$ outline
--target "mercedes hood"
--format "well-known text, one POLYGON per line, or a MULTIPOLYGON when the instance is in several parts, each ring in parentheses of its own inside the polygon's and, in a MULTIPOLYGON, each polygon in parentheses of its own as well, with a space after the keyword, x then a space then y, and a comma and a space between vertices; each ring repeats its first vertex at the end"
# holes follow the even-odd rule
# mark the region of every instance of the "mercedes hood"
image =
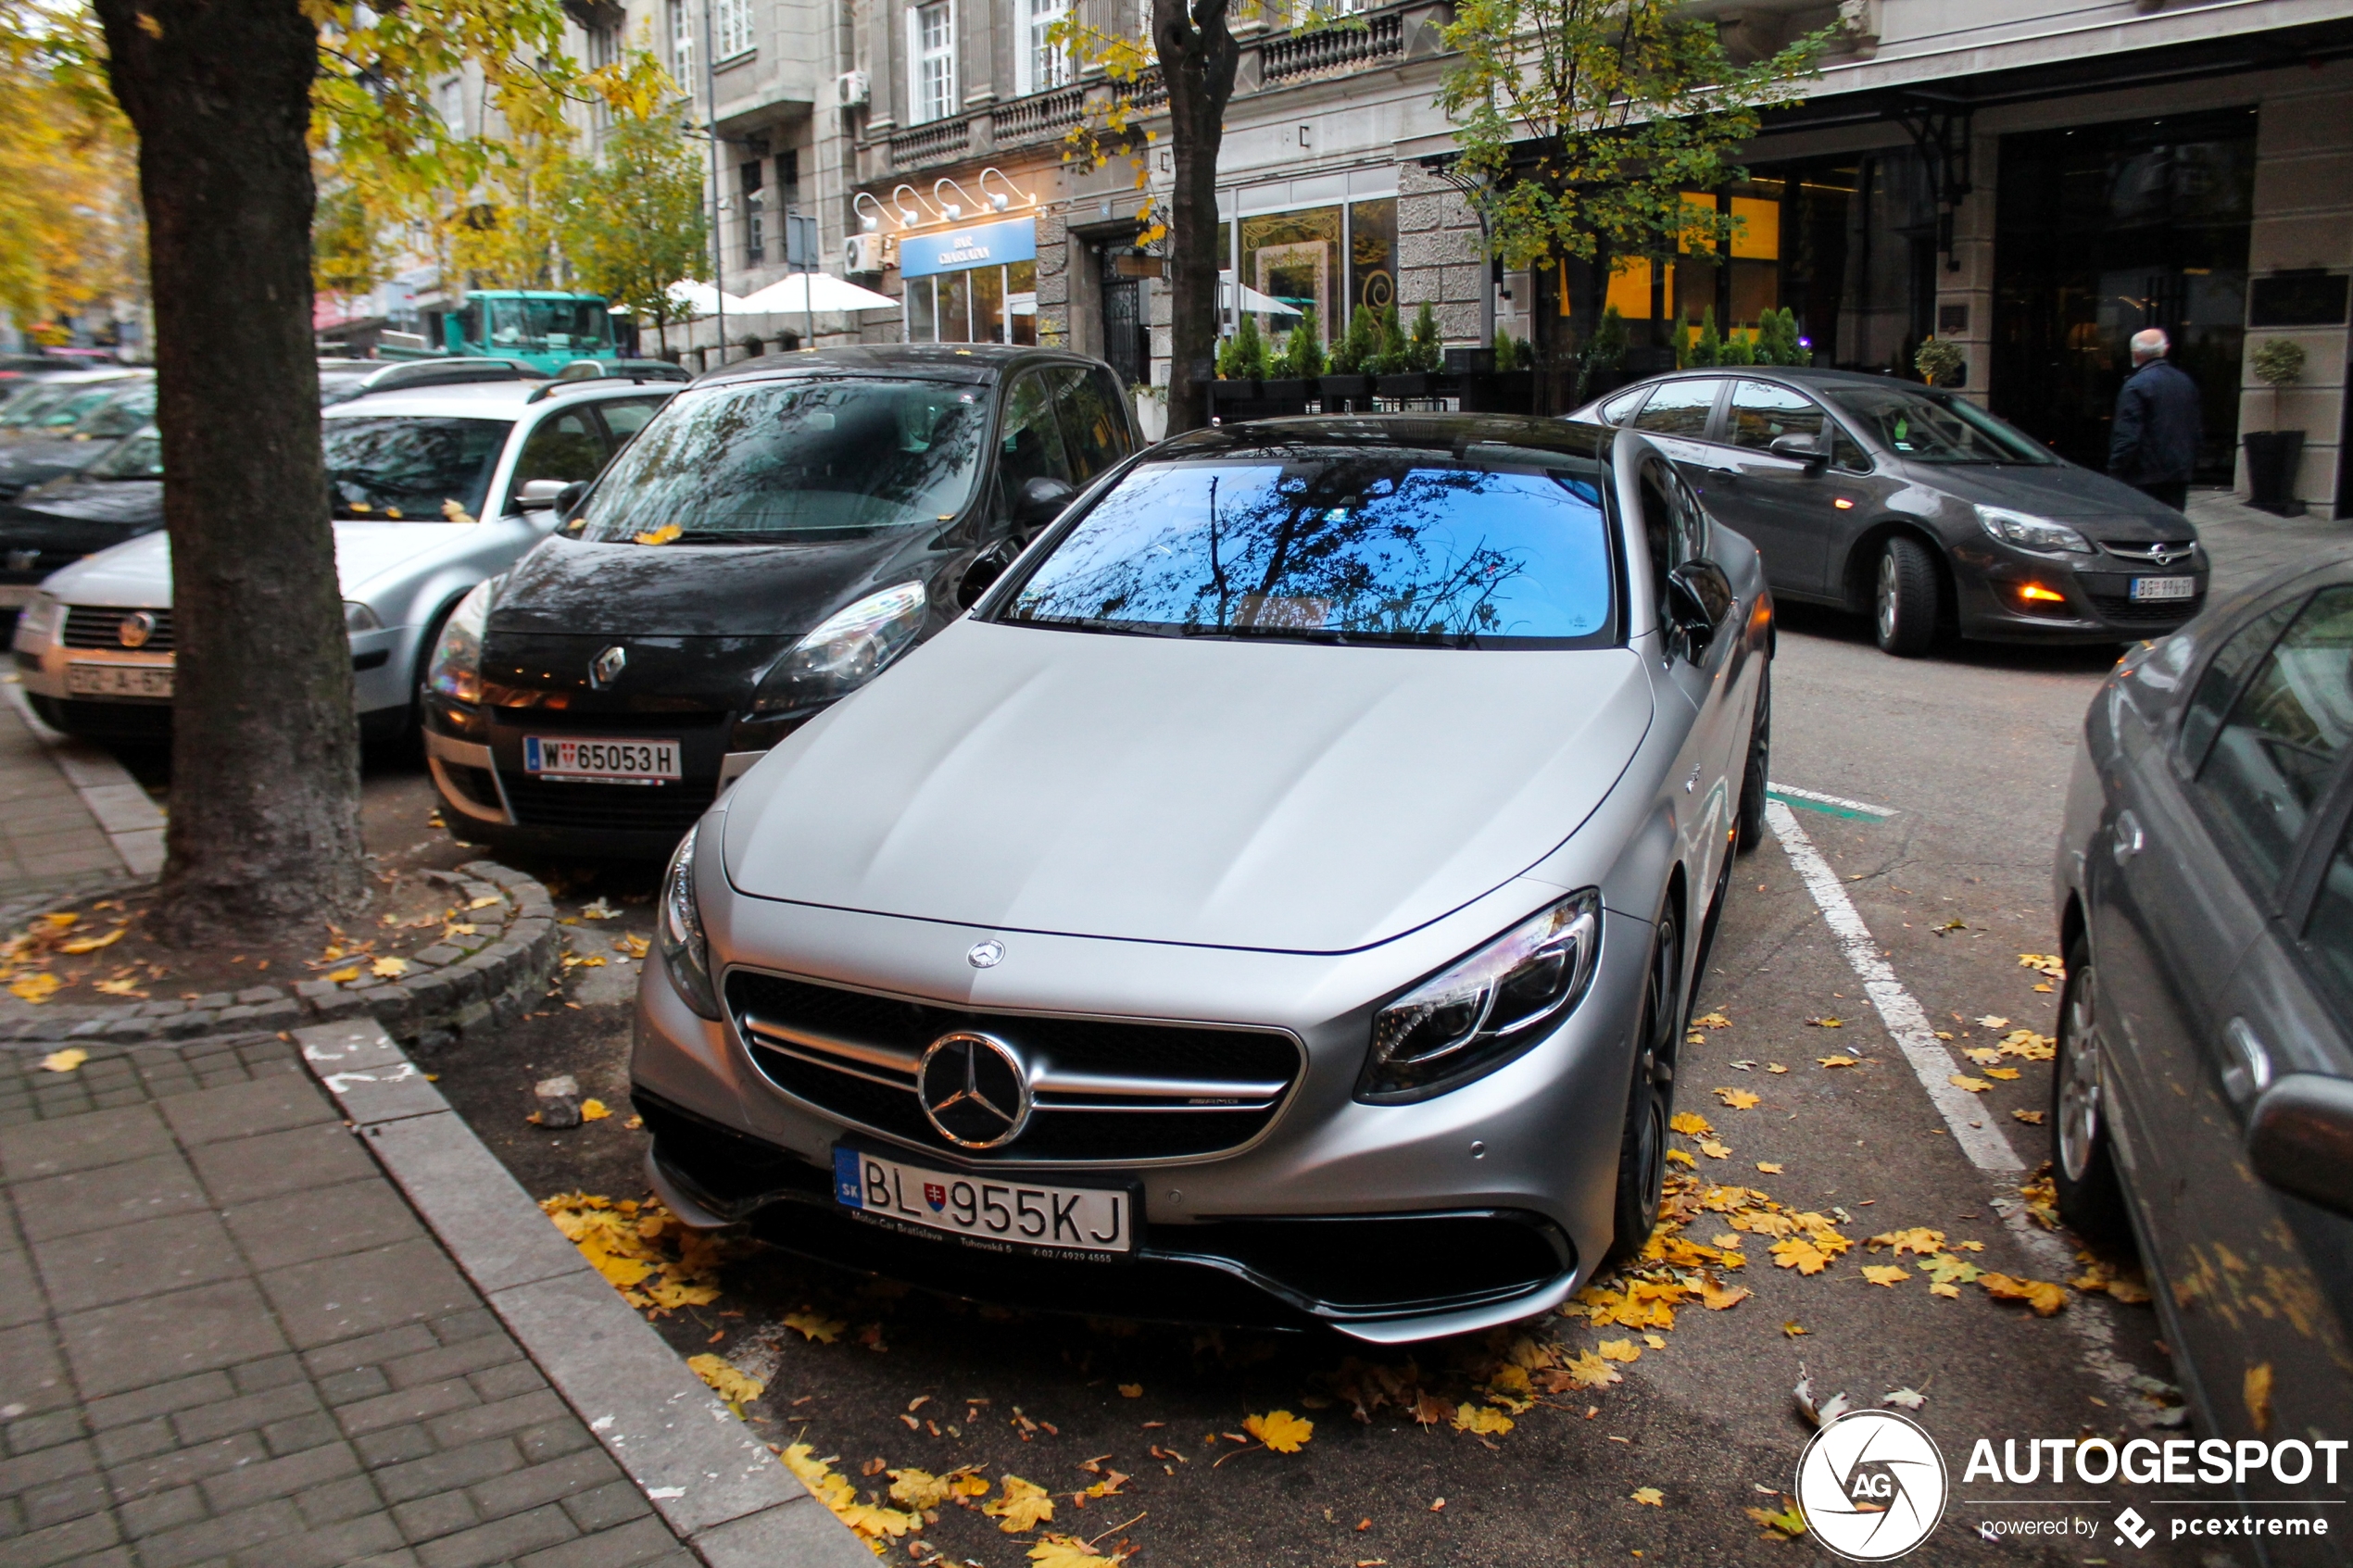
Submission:
POLYGON ((1466 651, 1101 635, 963 620, 785 743, 736 787, 726 816, 723 860, 731 884, 754 897, 990 928, 1271 950, 1337 953, 1387 941, 1462 907, 1537 862, 1573 832, 1615 785, 1651 722, 1652 687, 1631 651, 1466 651))

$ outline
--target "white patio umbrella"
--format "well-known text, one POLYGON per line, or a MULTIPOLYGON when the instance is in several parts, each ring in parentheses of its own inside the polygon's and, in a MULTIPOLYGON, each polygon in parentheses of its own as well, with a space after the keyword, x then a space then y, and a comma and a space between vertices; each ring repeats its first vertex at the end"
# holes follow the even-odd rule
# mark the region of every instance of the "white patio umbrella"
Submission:
POLYGON ((673 283, 666 292, 673 307, 694 319, 714 316, 724 310, 730 313, 742 311, 745 304, 738 296, 724 293, 707 282, 686 280, 673 283))
POLYGON ((807 314, 813 311, 840 312, 885 308, 899 309, 901 302, 825 273, 805 273, 787 276, 729 306, 746 314, 807 314))
MULTIPOLYGON (((1299 309, 1248 285, 1241 287, 1242 309, 1254 313, 1297 318, 1302 314, 1299 309)), ((1220 310, 1230 310, 1233 307, 1234 278, 1232 271, 1220 271, 1220 310)))

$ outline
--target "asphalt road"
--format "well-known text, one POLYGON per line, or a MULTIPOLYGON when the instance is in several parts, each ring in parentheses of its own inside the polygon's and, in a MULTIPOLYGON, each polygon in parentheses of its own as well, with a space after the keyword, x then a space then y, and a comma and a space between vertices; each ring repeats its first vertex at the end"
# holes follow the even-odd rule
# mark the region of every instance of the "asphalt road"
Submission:
MULTIPOLYGON (((1553 1315, 1491 1339, 1378 1353, 1336 1337, 1237 1335, 1090 1320, 987 1311, 836 1274, 757 1248, 727 1268, 722 1298, 662 1320, 681 1353, 718 1352, 767 1385, 746 1411, 774 1443, 802 1441, 881 1503, 893 1468, 1024 1477, 1057 1494, 1051 1531, 1134 1547, 1144 1565, 1794 1562, 1818 1549, 1768 1537, 1747 1510, 1778 1511, 1811 1428, 1792 1395, 1803 1371, 1817 1396, 1875 1405, 1900 1388, 1926 1396, 1911 1412, 1941 1444, 1955 1501, 1919 1561, 1992 1552, 2039 1562, 2171 1561, 2162 1539, 2144 1552, 2116 1543, 2108 1524, 2134 1489, 1963 1481, 1975 1440, 2147 1435, 2159 1405, 2127 1379, 2170 1376, 2149 1308, 2076 1291, 2047 1319, 1969 1282, 1941 1297, 1919 1256, 1868 1248, 1868 1237, 1924 1226, 1972 1268, 2055 1283, 2079 1269, 2068 1244, 2032 1223, 2019 1190, 2047 1153, 2048 1129, 2012 1117, 2048 1105, 2048 1064, 2011 1058, 1950 1123, 1885 1025, 1816 894, 1833 882, 1895 981, 1957 1049, 1989 1047, 2016 1027, 2051 1033, 2057 996, 2019 956, 2052 950, 2049 866, 2079 721, 2110 654, 1968 648, 1906 663, 1879 655, 1857 623, 1789 613, 1776 669, 1776 782, 1791 787, 1766 844, 1743 862, 1694 1012, 1728 1020, 1687 1046, 1678 1105, 1706 1116, 1711 1134, 1676 1139, 1708 1184, 1750 1186, 1828 1220, 1853 1247, 1810 1277, 1772 1264, 1770 1234, 1735 1233, 1704 1210, 1683 1231, 1695 1243, 1738 1234, 1748 1265, 1716 1276, 1753 1294, 1721 1311, 1691 1298, 1647 1330, 1553 1315), (1611 1342, 1617 1384, 1546 1393, 1542 1365, 1506 1433, 1457 1430, 1464 1407, 1485 1408, 1517 1339, 1521 1360, 1566 1361, 1611 1342), (1278 1409, 1314 1422, 1313 1437, 1288 1455, 1225 1436, 1278 1409), (1980 1521, 2066 1520, 2086 1534, 1982 1544, 1980 1521), (1394 1401, 1355 1420, 1351 1400, 1384 1379, 1441 1418, 1426 1426, 1394 1401), (1982 1169, 1991 1128, 2024 1170, 1982 1169), (1129 1476, 1110 1495, 1073 1501, 1108 1469, 1129 1476), (1905 1278, 1873 1285, 1861 1270, 1894 1264, 1905 1278), (1748 1110, 1723 1103, 1718 1086, 1759 1097, 1748 1110), (1809 889, 1792 849, 1825 867, 1809 889), (1806 798, 1794 791, 1842 797, 1886 814, 1806 798)), ((624 1125, 628 1002, 635 976, 614 939, 649 929, 648 872, 543 865, 568 915, 600 897, 621 918, 567 926, 578 965, 534 1019, 436 1060, 443 1088, 537 1197, 571 1190, 638 1197, 640 1135, 624 1125), (623 1113, 569 1133, 526 1123, 533 1080, 568 1071, 623 1113)), ((464 857, 425 824, 432 797, 414 763, 380 758, 368 782, 370 843, 382 854, 435 864, 464 857)), ((975 1509, 952 1506, 895 1544, 995 1568, 1025 1563, 1036 1535, 1010 1536, 975 1509)))

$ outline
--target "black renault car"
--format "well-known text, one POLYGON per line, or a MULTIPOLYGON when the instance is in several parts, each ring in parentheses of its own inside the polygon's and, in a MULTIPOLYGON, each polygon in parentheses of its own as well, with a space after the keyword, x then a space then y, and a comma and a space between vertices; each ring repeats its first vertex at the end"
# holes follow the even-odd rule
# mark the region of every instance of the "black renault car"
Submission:
POLYGON ((1126 397, 1109 366, 1069 352, 1013 346, 902 345, 775 354, 706 376, 678 395, 585 492, 558 498, 565 521, 510 572, 470 594, 449 619, 426 676, 424 743, 447 823, 464 842, 616 859, 664 857, 715 797, 780 740, 963 612, 1040 528, 1139 444, 1126 397))
POLYGON ((2116 644, 2169 633, 2200 610, 2208 586, 2208 561, 2188 518, 2120 483, 2070 462, 1958 394, 1875 375, 1800 368, 1722 366, 1644 380, 1566 417, 1646 432, 1701 492, 1711 514, 1758 546, 1777 601, 1816 603, 1871 615, 1880 647, 1906 658, 1926 653, 1941 633, 1987 640, 2116 644))

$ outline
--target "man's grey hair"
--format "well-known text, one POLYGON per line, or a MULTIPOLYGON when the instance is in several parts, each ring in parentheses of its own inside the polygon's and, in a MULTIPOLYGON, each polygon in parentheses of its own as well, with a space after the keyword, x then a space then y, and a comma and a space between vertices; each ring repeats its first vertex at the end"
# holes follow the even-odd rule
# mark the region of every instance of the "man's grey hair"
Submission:
POLYGON ((2149 328, 2135 332, 2130 342, 2131 352, 2135 362, 2165 356, 2170 348, 2170 341, 2167 334, 2160 329, 2149 328))

